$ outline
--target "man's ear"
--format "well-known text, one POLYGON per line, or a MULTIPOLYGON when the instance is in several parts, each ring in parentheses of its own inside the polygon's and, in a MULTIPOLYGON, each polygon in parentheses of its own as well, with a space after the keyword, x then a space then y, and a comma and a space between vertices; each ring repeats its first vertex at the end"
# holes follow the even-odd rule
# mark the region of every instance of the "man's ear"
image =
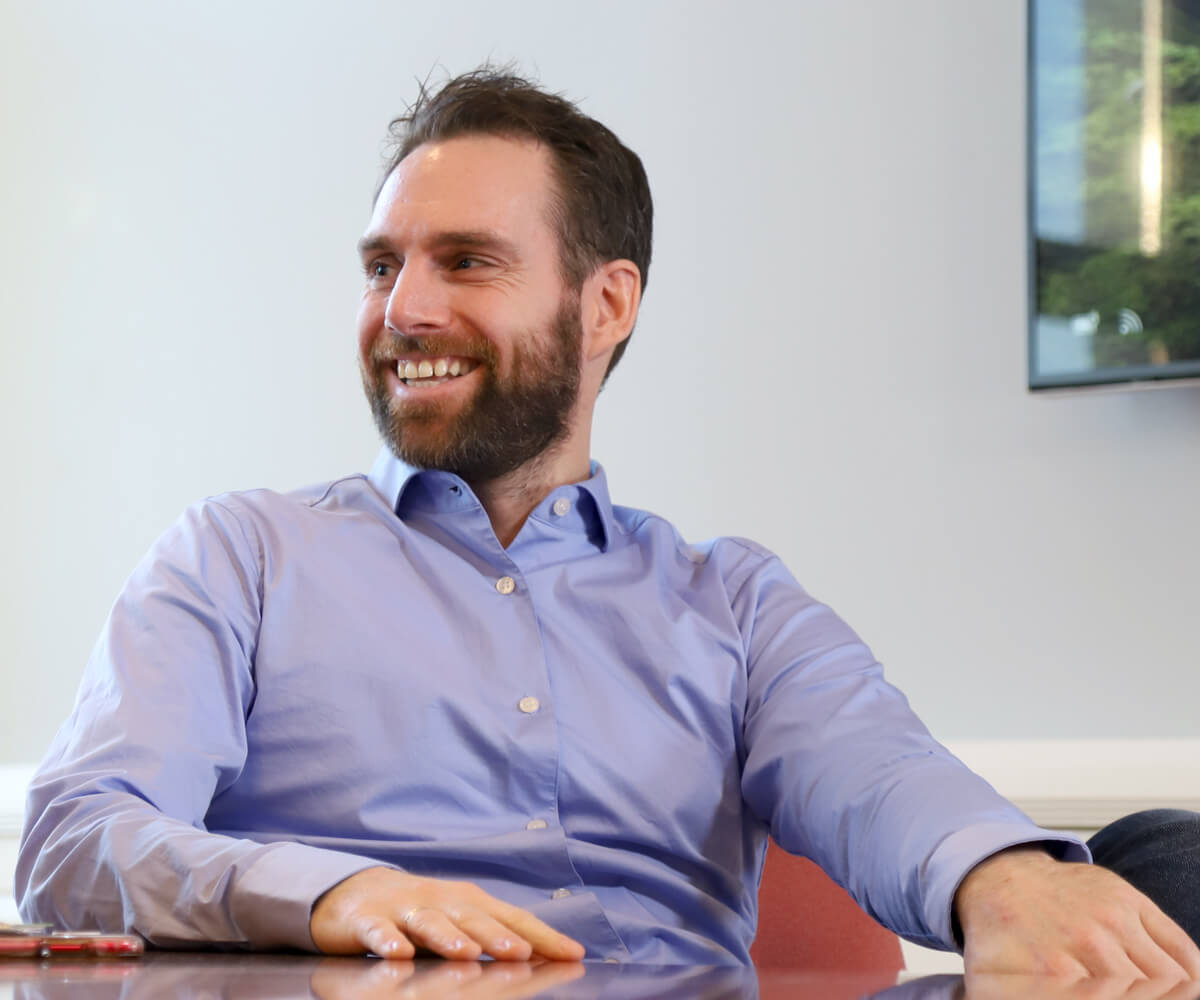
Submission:
POLYGON ((602 264, 585 280, 580 296, 580 305, 584 361, 592 361, 608 353, 629 336, 637 316, 641 292, 641 278, 639 270, 633 262, 625 259, 617 259, 602 264))

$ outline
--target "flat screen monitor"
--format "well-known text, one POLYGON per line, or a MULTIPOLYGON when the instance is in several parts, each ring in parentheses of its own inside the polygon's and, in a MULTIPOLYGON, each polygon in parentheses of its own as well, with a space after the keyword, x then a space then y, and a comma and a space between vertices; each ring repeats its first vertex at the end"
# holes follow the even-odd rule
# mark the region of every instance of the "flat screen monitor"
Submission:
POLYGON ((1030 265, 1029 386, 1036 389, 1200 378, 1200 0, 1029 0, 1029 87, 1030 265))

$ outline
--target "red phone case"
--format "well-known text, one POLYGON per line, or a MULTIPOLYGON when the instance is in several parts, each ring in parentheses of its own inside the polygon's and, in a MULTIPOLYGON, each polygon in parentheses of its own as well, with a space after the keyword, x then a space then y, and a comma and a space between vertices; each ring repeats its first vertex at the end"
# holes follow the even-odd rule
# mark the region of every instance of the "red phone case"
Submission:
POLYGON ((141 956, 144 946, 141 938, 131 935, 113 935, 94 932, 53 932, 48 934, 23 936, 0 936, 0 957, 53 959, 62 958, 121 958, 141 956))

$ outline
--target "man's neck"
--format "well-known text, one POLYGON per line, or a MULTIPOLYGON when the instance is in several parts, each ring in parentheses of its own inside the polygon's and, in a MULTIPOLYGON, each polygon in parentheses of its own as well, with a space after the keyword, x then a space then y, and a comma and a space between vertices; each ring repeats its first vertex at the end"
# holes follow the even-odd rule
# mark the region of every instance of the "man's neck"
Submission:
POLYGON ((590 472, 590 465, 586 452, 578 455, 564 452, 544 454, 500 478, 469 484, 489 516, 496 537, 505 548, 513 541, 530 513, 550 492, 559 486, 588 479, 590 472))

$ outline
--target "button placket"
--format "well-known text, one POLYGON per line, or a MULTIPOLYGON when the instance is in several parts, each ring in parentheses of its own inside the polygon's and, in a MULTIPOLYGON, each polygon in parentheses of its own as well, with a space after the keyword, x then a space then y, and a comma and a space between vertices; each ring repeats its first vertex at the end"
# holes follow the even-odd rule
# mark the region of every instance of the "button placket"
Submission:
MULTIPOLYGON (((552 721, 542 711, 543 705, 541 697, 529 690, 538 691, 541 678, 526 677, 526 693, 522 694, 519 687, 515 693, 519 696, 514 706, 524 718, 518 725, 519 738, 527 748, 543 742, 553 731, 552 721)), ((552 787, 535 796, 520 795, 525 816, 524 831, 545 837, 558 810, 552 787)), ((514 563, 510 563, 516 572, 495 578, 494 587, 498 595, 512 598, 515 603, 511 606, 516 614, 523 615, 524 611, 518 609, 518 605, 527 605, 532 613, 532 591, 524 584, 517 586, 521 568, 514 563)), ((569 857, 563 856, 562 861, 564 869, 558 876, 565 881, 571 874, 569 857)), ((566 848, 555 848, 553 838, 548 849, 561 854, 566 848)), ((571 894, 569 889, 564 889, 558 898, 571 894)))

